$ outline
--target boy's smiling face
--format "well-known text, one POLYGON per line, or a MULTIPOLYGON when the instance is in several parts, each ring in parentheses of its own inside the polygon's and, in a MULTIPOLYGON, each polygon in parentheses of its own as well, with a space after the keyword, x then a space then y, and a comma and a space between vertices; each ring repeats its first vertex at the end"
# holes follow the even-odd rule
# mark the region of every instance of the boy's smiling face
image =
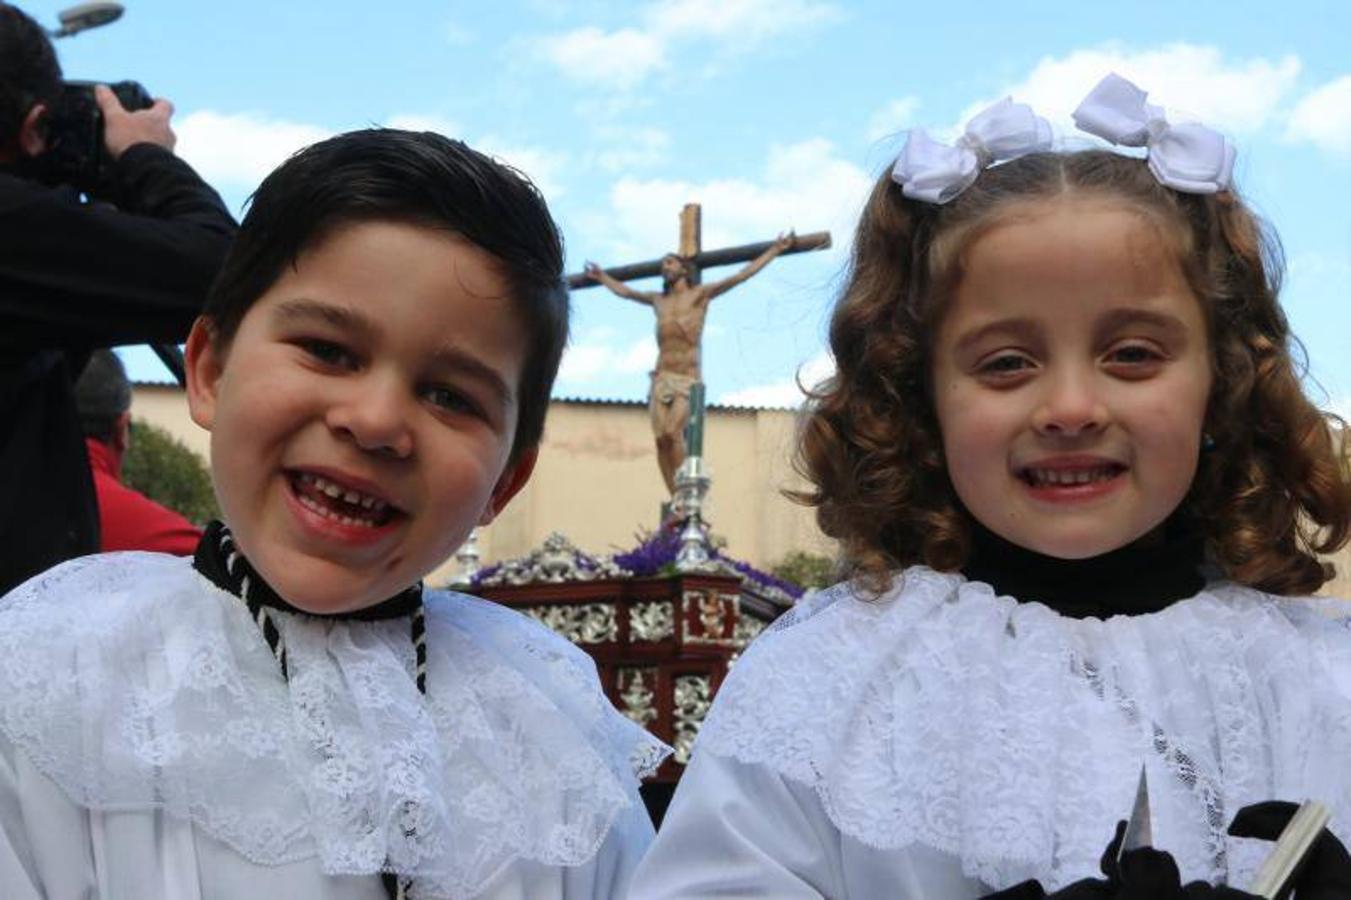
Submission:
POLYGON ((412 224, 377 221, 343 225, 303 253, 249 309, 227 347, 216 346, 204 319, 195 325, 187 346, 189 404, 194 421, 211 431, 212 475, 224 517, 245 556, 276 591, 295 606, 316 613, 338 613, 375 605, 410 585, 448 557, 476 525, 488 523, 526 481, 536 459, 533 447, 511 458, 526 340, 495 258, 453 234, 412 224))

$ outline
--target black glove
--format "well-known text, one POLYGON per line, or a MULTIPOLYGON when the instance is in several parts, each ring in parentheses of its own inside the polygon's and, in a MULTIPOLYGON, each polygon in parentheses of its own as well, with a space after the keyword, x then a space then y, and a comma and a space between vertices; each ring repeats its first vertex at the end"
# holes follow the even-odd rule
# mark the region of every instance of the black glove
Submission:
MULTIPOLYGON (((1294 900, 1344 900, 1351 897, 1351 857, 1346 848, 1326 827, 1311 848, 1294 880, 1294 900)), ((1297 804, 1281 801, 1269 801, 1245 807, 1238 812, 1228 830, 1232 836, 1257 838, 1272 841, 1277 840, 1298 809, 1297 804)))
POLYGON ((1124 820, 1118 823, 1114 837, 1101 857, 1100 868, 1107 879, 1084 879, 1048 895, 1037 881, 1029 881, 987 896, 982 900, 1119 900, 1257 900, 1256 895, 1224 886, 1213 886, 1203 881, 1196 881, 1182 886, 1177 865, 1169 853, 1148 846, 1123 853, 1118 864, 1118 851, 1124 836, 1126 825, 1124 820))

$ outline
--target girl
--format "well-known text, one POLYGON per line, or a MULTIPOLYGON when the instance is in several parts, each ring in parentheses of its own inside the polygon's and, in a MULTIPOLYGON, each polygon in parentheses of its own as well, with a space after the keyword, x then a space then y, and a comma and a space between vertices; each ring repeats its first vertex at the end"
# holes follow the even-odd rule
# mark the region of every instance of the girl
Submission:
POLYGON ((1342 547, 1351 527, 1351 474, 1333 426, 1302 394, 1277 293, 1278 248, 1228 185, 1234 154, 1221 136, 1201 126, 1169 126, 1134 86, 1112 75, 1075 114, 1080 126, 1120 143, 1147 145, 1145 159, 1104 150, 1050 153, 1048 125, 1008 100, 978 116, 953 148, 913 132, 893 172, 879 180, 858 228, 850 276, 829 333, 838 373, 815 393, 798 455, 823 529, 840 541, 852 578, 788 614, 748 650, 719 695, 656 843, 637 873, 634 897, 973 898, 1035 878, 1052 891, 1094 874, 1113 825, 1130 811, 1142 764, 1148 772, 1154 845, 1173 854, 1183 878, 1245 886, 1270 846, 1225 835, 1236 810, 1260 800, 1317 798, 1332 807, 1335 832, 1351 830, 1351 639, 1341 606, 1307 597, 1333 574, 1316 556, 1342 547))

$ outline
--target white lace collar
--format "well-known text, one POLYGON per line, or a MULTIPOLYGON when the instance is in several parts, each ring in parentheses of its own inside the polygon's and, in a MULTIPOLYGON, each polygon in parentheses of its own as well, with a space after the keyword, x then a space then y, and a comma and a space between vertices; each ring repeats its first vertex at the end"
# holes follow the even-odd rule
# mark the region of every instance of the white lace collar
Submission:
POLYGON ((919 567, 907 571, 880 601, 861 600, 842 585, 789 613, 754 642, 723 686, 695 750, 733 757, 814 787, 830 819, 842 832, 870 846, 891 850, 916 842, 958 856, 966 874, 997 886, 1037 877, 1050 889, 1097 874, 1099 855, 1130 806, 1141 763, 1149 766, 1155 844, 1175 854, 1184 877, 1245 883, 1270 846, 1227 838, 1223 831, 1238 808, 1259 800, 1315 797, 1331 805, 1338 835, 1351 838, 1351 772, 1344 763, 1351 743, 1351 628, 1330 616, 1334 601, 1280 599, 1231 585, 1217 585, 1156 614, 1100 620, 1063 618, 1044 606, 995 597, 988 586, 919 567))
POLYGON ((420 896, 470 895, 516 858, 571 866, 591 859, 618 813, 638 801, 636 777, 652 772, 667 752, 661 743, 616 712, 600 691, 590 659, 570 644, 510 610, 467 596, 430 592, 427 596, 428 695, 423 699, 415 688, 408 620, 330 621, 279 612, 274 615, 287 649, 290 679, 286 681, 243 604, 193 571, 189 561, 156 554, 123 553, 73 560, 11 593, 0 608, 0 729, 79 804, 94 809, 164 808, 264 865, 317 855, 328 874, 374 873, 387 866, 418 879, 420 896))

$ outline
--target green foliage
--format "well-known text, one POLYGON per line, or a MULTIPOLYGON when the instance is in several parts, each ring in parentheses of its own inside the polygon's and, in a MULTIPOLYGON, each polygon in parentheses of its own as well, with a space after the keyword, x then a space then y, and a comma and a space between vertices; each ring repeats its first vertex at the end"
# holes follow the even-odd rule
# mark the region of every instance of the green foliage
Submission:
POLYGON ((835 576, 835 561, 827 556, 800 551, 792 551, 769 570, 777 577, 794 583, 806 588, 824 588, 838 580, 835 576))
POLYGON ((199 525, 220 515, 207 469, 198 455, 189 449, 165 429, 140 420, 132 419, 130 446, 122 461, 122 479, 125 484, 199 525))

